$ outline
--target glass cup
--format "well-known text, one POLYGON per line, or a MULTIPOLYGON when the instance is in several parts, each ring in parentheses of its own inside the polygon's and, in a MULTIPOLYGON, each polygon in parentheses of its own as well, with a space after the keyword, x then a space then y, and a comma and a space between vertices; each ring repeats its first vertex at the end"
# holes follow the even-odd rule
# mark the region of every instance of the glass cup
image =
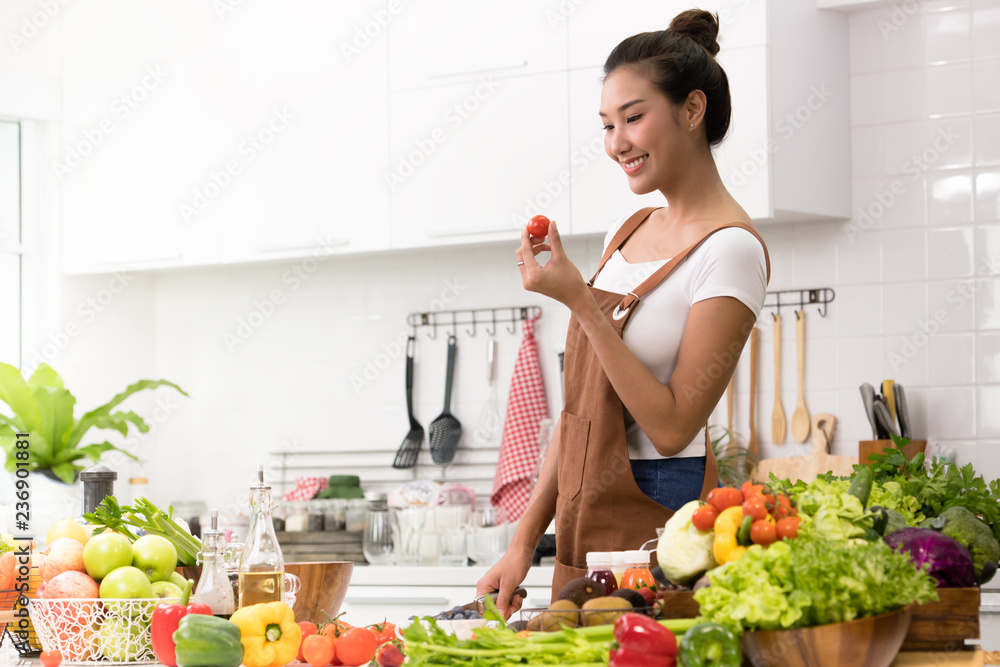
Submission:
POLYGON ((437 538, 438 554, 438 564, 442 566, 468 566, 468 535, 471 523, 471 505, 458 504, 456 505, 440 505, 434 507, 434 527, 437 538))
POLYGON ((393 507, 389 509, 390 522, 395 550, 395 564, 403 566, 414 566, 419 565, 421 554, 421 540, 428 507, 421 505, 401 507, 393 507))
POLYGON ((297 594, 301 586, 301 581, 296 575, 286 572, 283 575, 284 586, 283 597, 285 603, 290 607, 294 607, 297 594))
POLYGON ((394 543, 389 512, 384 497, 369 501, 368 508, 365 519, 362 544, 363 553, 368 563, 374 565, 392 565, 395 559, 394 543))
POLYGON ((469 555, 479 566, 491 566, 497 563, 504 553, 508 545, 507 527, 502 509, 491 506, 477 509, 473 511, 469 555))

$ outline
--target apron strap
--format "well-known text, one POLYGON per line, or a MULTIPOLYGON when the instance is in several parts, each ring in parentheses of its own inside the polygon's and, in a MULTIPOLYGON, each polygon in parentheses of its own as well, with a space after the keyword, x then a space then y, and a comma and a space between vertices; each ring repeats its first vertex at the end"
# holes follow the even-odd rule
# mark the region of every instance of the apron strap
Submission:
POLYGON ((593 277, 587 282, 588 286, 592 286, 598 275, 610 258, 625 242, 644 221, 648 218, 651 213, 661 207, 648 207, 640 210, 633 214, 618 230, 615 234, 605 250, 599 265, 593 277))
POLYGON ((700 500, 706 501, 707 497, 711 490, 717 487, 719 483, 718 468, 718 464, 714 452, 709 434, 709 427, 706 422, 705 429, 706 462, 703 486, 700 495, 700 500))

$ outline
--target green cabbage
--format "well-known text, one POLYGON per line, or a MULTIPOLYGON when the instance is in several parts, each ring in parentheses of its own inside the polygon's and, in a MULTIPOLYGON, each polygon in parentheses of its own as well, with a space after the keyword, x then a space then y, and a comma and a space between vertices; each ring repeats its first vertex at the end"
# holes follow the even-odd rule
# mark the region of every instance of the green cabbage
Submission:
POLYGON ((657 551, 658 564, 667 580, 677 585, 687 585, 696 580, 707 571, 717 566, 713 553, 714 531, 703 532, 693 526, 691 520, 693 514, 700 505, 700 501, 691 501, 680 508, 666 524, 664 531, 658 542, 657 551))

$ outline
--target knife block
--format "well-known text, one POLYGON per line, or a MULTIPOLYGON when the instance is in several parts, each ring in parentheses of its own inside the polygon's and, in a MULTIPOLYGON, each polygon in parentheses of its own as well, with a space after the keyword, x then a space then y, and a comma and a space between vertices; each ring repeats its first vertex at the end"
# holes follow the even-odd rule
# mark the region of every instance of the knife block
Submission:
MULTIPOLYGON (((879 440, 869 440, 859 441, 859 460, 861 464, 865 464, 869 463, 868 456, 872 454, 881 454, 886 447, 896 447, 891 439, 881 439, 879 440)), ((908 460, 913 458, 917 453, 925 451, 926 445, 926 440, 911 440, 903 449, 904 454, 908 460)))

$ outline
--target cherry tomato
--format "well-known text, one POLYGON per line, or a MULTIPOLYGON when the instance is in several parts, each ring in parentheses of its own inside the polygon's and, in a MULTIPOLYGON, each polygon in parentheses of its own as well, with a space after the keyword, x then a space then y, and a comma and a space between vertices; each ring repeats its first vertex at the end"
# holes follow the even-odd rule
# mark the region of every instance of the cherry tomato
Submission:
POLYGON ((331 637, 336 638, 344 634, 349 630, 353 628, 351 624, 341 619, 339 614, 337 617, 322 625, 319 633, 331 637))
POLYGON ((375 634, 377 643, 380 646, 395 639, 396 639, 396 625, 385 620, 381 623, 366 626, 375 634))
POLYGON ((741 485, 740 490, 743 494, 745 498, 756 493, 762 492, 764 488, 764 484, 755 483, 751 480, 747 480, 741 485))
POLYGON ((742 505, 744 500, 743 495, 738 488, 727 487, 720 487, 711 490, 706 501, 721 512, 729 507, 742 505))
POLYGON ((544 239, 548 232, 550 221, 545 215, 535 215, 530 220, 527 226, 528 230, 530 236, 540 239, 544 239))
POLYGON ((347 665, 364 665, 371 661, 374 657, 378 646, 375 635, 370 629, 361 627, 355 627, 344 633, 336 642, 336 657, 347 665))
POLYGON ((303 641, 300 646, 297 658, 299 662, 307 662, 303 654, 304 641, 307 637, 318 634, 318 630, 316 624, 306 621, 298 623, 302 631, 302 635, 303 641))
POLYGON ((771 544, 775 541, 777 536, 775 523, 772 517, 767 519, 755 520, 751 526, 750 535, 750 539, 754 544, 765 545, 771 544))
POLYGON ((58 667, 62 661, 62 656, 59 650, 48 650, 46 651, 42 651, 39 656, 41 664, 45 667, 58 667))
POLYGON ((742 508, 743 516, 751 516, 755 521, 766 519, 769 515, 768 509, 764 498, 757 494, 749 496, 743 503, 742 508))
POLYGON ((720 511, 713 505, 707 503, 698 507, 692 515, 692 525, 698 530, 705 532, 713 530, 715 521, 720 511))
POLYGON ((324 667, 330 663, 334 656, 335 652, 333 639, 327 636, 316 634, 304 638, 301 645, 301 649, 305 659, 312 667, 324 667))
POLYGON ((778 495, 774 504, 772 513, 778 519, 797 515, 797 510, 791 503, 790 499, 784 495, 778 495))
POLYGON ((795 516, 791 516, 777 520, 776 528, 777 534, 777 538, 782 540, 787 539, 792 539, 797 537, 799 526, 801 521, 799 517, 795 516))

